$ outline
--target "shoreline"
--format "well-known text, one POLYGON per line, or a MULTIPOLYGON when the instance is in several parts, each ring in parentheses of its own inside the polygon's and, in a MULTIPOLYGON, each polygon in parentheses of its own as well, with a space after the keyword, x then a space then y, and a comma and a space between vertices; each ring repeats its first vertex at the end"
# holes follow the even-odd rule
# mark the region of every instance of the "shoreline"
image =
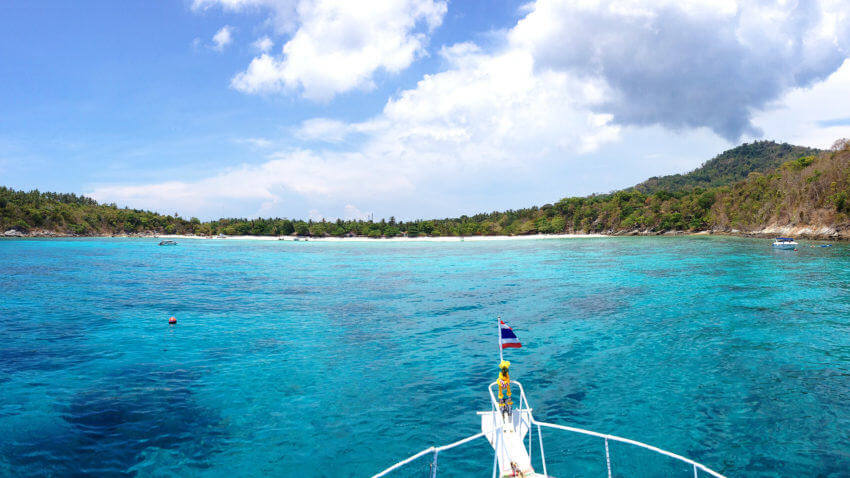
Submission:
POLYGON ((257 236, 253 235, 220 237, 214 236, 176 235, 157 235, 156 238, 171 239, 230 240, 271 241, 306 242, 472 242, 495 241, 565 239, 588 238, 603 238, 612 236, 601 234, 539 234, 535 235, 509 236, 500 235, 492 236, 437 236, 377 238, 359 236, 351 237, 305 237, 286 235, 288 236, 257 236))
POLYGON ((810 240, 833 241, 850 241, 850 231, 838 230, 832 227, 802 226, 780 226, 774 225, 751 231, 744 231, 736 229, 713 229, 698 231, 671 231, 659 232, 644 230, 625 230, 600 233, 529 234, 525 235, 482 235, 462 236, 372 237, 361 236, 339 237, 332 236, 320 237, 287 235, 275 236, 242 235, 234 236, 206 236, 187 234, 159 234, 151 232, 143 233, 78 235, 39 230, 23 233, 12 230, 0 234, 0 239, 56 239, 79 238, 114 238, 204 240, 286 241, 291 242, 456 242, 513 241, 595 238, 650 236, 669 237, 708 236, 721 236, 766 239, 782 236, 810 240))
POLYGON ((88 235, 68 235, 52 234, 48 235, 36 234, 13 236, 4 236, 0 233, 0 240, 7 239, 139 239, 166 240, 217 240, 270 242, 268 241, 287 242, 358 243, 383 243, 438 242, 442 243, 455 242, 535 241, 540 240, 640 237, 694 237, 709 236, 732 237, 755 239, 772 239, 781 235, 794 236, 798 239, 816 241, 835 241, 844 242, 850 240, 850 237, 839 235, 824 236, 826 235, 785 234, 758 232, 749 233, 720 231, 700 231, 692 232, 674 231, 661 233, 629 232, 609 234, 544 234, 507 236, 503 235, 485 236, 458 236, 373 238, 360 236, 352 237, 266 236, 247 235, 241 236, 203 236, 176 234, 168 234, 88 235))

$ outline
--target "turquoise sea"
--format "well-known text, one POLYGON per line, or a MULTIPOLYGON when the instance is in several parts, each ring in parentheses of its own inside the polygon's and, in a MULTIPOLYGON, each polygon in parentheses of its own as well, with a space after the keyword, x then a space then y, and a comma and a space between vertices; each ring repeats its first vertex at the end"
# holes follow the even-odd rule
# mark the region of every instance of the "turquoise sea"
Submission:
MULTIPOLYGON (((489 408, 486 385, 497 377, 496 315, 506 318, 524 344, 522 349, 505 351, 516 379, 524 383, 537 418, 640 440, 689 457, 730 476, 849 476, 850 460, 850 246, 841 243, 829 248, 801 247, 798 252, 772 250, 769 240, 716 237, 626 237, 527 241, 326 243, 181 240, 177 247, 160 247, 151 239, 0 240, 0 476, 368 476, 430 445, 447 443, 479 432, 480 421, 473 411, 489 408)), ((605 476, 604 444, 596 439, 543 430, 550 473, 556 476, 605 476)), ((616 476, 693 476, 689 469, 628 446, 611 443, 612 470, 616 476)), ((493 459, 485 440, 439 455, 440 476, 489 476, 493 459)), ((427 476, 427 459, 395 476, 427 476)))

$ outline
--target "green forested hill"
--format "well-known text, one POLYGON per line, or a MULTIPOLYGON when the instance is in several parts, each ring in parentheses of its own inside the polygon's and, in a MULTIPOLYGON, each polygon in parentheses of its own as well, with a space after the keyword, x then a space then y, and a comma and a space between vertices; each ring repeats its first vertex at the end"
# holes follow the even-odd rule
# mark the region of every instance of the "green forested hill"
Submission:
POLYGON ((736 229, 744 231, 758 230, 766 225, 780 225, 826 227, 850 233, 850 143, 845 143, 843 150, 823 153, 817 156, 808 156, 784 163, 780 167, 765 173, 753 173, 745 180, 720 189, 717 199, 710 212, 710 220, 713 227, 724 230, 736 229))
POLYGON ((152 233, 177 233, 188 234, 340 236, 353 235, 373 237, 422 236, 514 235, 544 233, 571 233, 646 234, 674 231, 700 231, 705 230, 755 232, 770 225, 825 227, 850 236, 850 141, 837 143, 832 152, 768 142, 746 144, 718 156, 692 173, 653 179, 635 187, 608 194, 566 198, 543 206, 442 219, 407 221, 309 221, 274 218, 243 219, 233 218, 207 222, 100 204, 89 198, 68 194, 17 191, 0 186, 0 233, 10 228, 36 236, 47 232, 76 235, 94 235, 152 233), (767 164, 780 162, 775 168, 765 169, 767 164), (742 180, 731 179, 744 174, 742 180), (720 184, 706 187, 699 184, 720 184))
POLYGON ((49 231, 62 234, 88 235, 146 231, 175 233, 185 232, 192 223, 181 218, 162 215, 148 211, 120 208, 113 204, 99 204, 93 199, 73 194, 44 193, 37 190, 26 192, 0 186, 0 233, 9 229, 14 229, 24 233, 39 231, 49 231))
POLYGON ((704 188, 727 185, 744 179, 752 172, 766 172, 775 168, 787 161, 803 156, 816 155, 822 152, 818 149, 792 145, 770 141, 759 141, 752 143, 746 143, 726 151, 706 162, 698 168, 686 174, 677 174, 651 178, 635 186, 635 190, 645 193, 653 193, 657 191, 664 190, 672 192, 700 187, 704 188))

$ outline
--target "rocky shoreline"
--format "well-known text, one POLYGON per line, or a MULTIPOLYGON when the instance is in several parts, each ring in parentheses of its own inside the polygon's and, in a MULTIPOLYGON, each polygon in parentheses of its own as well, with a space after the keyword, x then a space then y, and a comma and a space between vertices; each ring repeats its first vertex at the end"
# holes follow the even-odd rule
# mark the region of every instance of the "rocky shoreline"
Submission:
POLYGON ((840 229, 830 226, 810 226, 773 225, 754 230, 716 228, 700 231, 666 231, 662 232, 642 230, 618 231, 609 231, 604 234, 612 236, 646 236, 669 235, 724 235, 728 236, 762 238, 791 237, 814 240, 850 240, 850 229, 840 229))

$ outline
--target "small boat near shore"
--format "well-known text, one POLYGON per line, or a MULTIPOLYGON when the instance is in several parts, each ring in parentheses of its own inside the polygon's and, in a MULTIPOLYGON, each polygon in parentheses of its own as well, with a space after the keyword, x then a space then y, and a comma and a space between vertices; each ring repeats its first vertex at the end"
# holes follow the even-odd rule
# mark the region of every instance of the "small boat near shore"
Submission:
POLYGON ((163 240, 157 245, 162 246, 176 246, 178 243, 176 241, 170 240, 163 240))
POLYGON ((775 239, 772 245, 775 249, 788 250, 796 250, 798 243, 792 238, 779 237, 775 239))

